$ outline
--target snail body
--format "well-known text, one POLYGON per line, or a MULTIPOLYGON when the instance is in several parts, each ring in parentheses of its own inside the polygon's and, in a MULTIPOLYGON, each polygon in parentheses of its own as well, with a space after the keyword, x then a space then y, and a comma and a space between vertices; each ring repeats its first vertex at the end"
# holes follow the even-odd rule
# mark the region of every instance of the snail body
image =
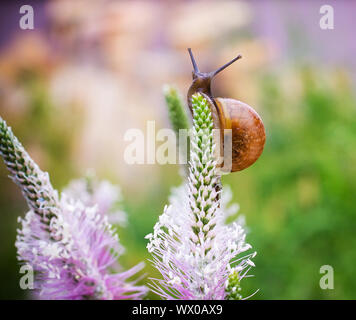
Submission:
POLYGON ((208 102, 212 113, 214 128, 220 130, 219 136, 220 142, 220 152, 219 156, 223 158, 221 165, 221 170, 226 173, 240 171, 252 165, 259 157, 262 153, 265 142, 265 129, 261 118, 254 109, 245 103, 234 99, 226 98, 214 98, 211 93, 211 81, 216 74, 223 70, 241 57, 240 55, 215 71, 207 73, 200 72, 198 68, 191 50, 192 49, 188 49, 193 65, 193 81, 188 91, 187 98, 190 111, 193 113, 192 106, 192 94, 201 93, 208 102), (226 153, 231 154, 230 158, 226 153), (228 149, 230 143, 230 150, 228 149))

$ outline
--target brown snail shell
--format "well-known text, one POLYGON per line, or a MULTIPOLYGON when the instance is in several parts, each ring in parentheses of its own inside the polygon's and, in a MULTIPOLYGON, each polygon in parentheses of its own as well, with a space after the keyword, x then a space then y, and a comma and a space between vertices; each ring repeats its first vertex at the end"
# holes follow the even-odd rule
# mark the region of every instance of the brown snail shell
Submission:
POLYGON ((219 124, 215 127, 226 129, 231 129, 231 132, 221 132, 220 135, 221 142, 220 147, 221 156, 224 156, 224 161, 226 161, 226 157, 223 152, 223 148, 225 141, 232 140, 232 147, 231 172, 240 171, 252 165, 261 155, 265 144, 265 129, 262 120, 255 110, 248 105, 238 100, 226 98, 215 98, 214 101, 218 110, 219 118, 219 124))

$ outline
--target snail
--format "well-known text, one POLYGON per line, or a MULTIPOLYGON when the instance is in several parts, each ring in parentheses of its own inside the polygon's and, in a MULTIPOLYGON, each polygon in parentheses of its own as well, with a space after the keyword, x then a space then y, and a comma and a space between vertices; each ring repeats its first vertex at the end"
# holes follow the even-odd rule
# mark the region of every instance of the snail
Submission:
POLYGON ((219 133, 220 143, 220 156, 223 161, 220 165, 220 170, 224 173, 240 171, 252 165, 260 156, 263 150, 265 142, 265 129, 261 118, 254 109, 245 103, 229 98, 214 98, 211 93, 211 82, 214 76, 236 61, 240 59, 242 55, 239 55, 221 67, 214 71, 208 73, 200 72, 192 52, 189 47, 189 53, 193 67, 192 76, 193 80, 188 92, 187 96, 189 108, 193 115, 192 104, 192 95, 199 92, 208 101, 212 114, 214 129, 220 129, 219 133), (229 158, 228 154, 232 155, 229 158))

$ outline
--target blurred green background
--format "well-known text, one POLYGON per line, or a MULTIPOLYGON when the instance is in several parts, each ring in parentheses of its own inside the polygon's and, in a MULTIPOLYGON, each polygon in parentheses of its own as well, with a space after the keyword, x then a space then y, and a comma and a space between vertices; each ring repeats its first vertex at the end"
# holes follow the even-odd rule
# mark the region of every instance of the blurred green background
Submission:
MULTIPOLYGON (((88 168, 94 168, 99 177, 120 185, 124 196, 124 208, 128 215, 128 226, 119 230, 119 237, 126 250, 120 261, 126 268, 146 260, 146 273, 150 278, 159 276, 149 263, 144 236, 150 232, 168 200, 170 188, 181 183, 177 165, 127 165, 122 155, 128 143, 123 140, 126 129, 139 128, 146 131, 146 120, 156 120, 156 130, 170 126, 161 90, 163 83, 176 84, 184 97, 190 83, 191 65, 185 48, 192 47, 202 70, 212 70, 241 52, 244 58, 216 78, 213 87, 215 95, 243 100, 256 109, 264 120, 267 137, 265 149, 260 159, 246 170, 223 177, 223 183, 230 185, 248 227, 248 241, 258 253, 254 260, 256 267, 250 272, 256 276, 242 281, 243 295, 260 290, 252 299, 356 299, 356 236, 356 145, 355 46, 352 33, 356 26, 350 14, 356 8, 354 3, 347 1, 331 1, 335 14, 335 29, 327 31, 319 28, 321 2, 299 1, 292 4, 279 1, 252 2, 234 1, 169 1, 165 3, 153 1, 64 1, 33 2, 36 16, 35 30, 22 31, 17 28, 18 8, 15 2, 1 3, 2 24, 13 25, 12 32, 2 33, 0 63, 0 113, 41 168, 50 173, 52 183, 60 190, 72 179, 84 175, 88 168), (319 285, 320 269, 324 264, 334 267, 334 290, 322 290, 319 285)), ((18 287, 20 277, 14 244, 18 217, 26 212, 26 205, 17 186, 8 179, 5 167, 0 164, 0 299, 22 299, 30 297, 18 287)), ((158 298, 152 294, 148 298, 158 298)))

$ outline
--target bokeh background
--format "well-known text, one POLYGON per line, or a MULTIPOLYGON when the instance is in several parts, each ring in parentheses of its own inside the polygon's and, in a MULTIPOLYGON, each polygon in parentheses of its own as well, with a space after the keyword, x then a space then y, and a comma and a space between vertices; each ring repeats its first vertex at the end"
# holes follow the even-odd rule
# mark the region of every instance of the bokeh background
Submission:
MULTIPOLYGON (((356 199, 356 98, 355 94, 356 64, 355 19, 356 3, 349 1, 153 1, 60 0, 56 1, 2 1, 0 5, 0 114, 8 123, 42 169, 49 172, 54 186, 61 190, 71 179, 83 176, 89 168, 95 169, 97 175, 121 186, 129 225, 119 229, 120 240, 127 249, 120 263, 128 267, 148 258, 144 236, 150 232, 166 204, 171 188, 181 183, 178 165, 127 165, 123 158, 124 149, 130 143, 123 140, 126 130, 137 127, 145 132, 147 120, 156 120, 156 129, 170 127, 162 93, 162 85, 168 83, 176 85, 184 97, 191 81, 191 64, 185 48, 192 47, 201 69, 209 71, 221 65, 240 53, 244 58, 217 76, 213 84, 214 95, 239 99, 254 107, 264 119, 267 135, 265 150, 260 159, 248 170, 223 177, 223 183, 230 185, 249 229, 248 240, 258 253, 255 259, 254 277, 242 282, 244 295, 260 290, 252 299, 356 299, 356 199), (35 15, 35 30, 19 29, 19 7, 23 4, 32 4, 35 15), (334 7, 334 30, 323 30, 319 27, 320 7, 326 2, 334 7), (321 265, 331 265, 334 269, 335 290, 322 290, 319 285, 321 265)), ((4 165, 0 163, 0 299, 24 299, 29 295, 18 287, 20 276, 14 244, 18 217, 28 210, 19 190, 8 178, 4 165)), ((145 271, 148 276, 159 276, 147 262, 145 271)))

